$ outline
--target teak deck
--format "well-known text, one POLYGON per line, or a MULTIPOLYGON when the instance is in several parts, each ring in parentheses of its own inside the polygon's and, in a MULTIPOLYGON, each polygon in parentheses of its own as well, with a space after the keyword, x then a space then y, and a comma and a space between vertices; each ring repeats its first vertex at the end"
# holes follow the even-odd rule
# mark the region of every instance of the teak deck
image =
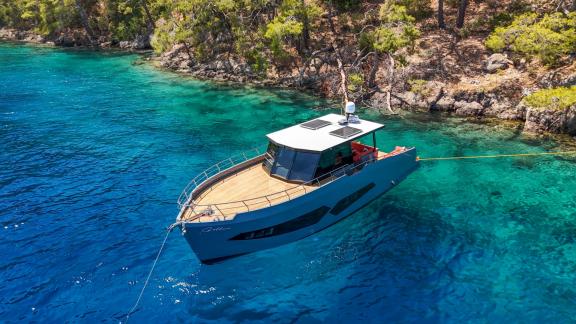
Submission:
MULTIPOLYGON (((194 211, 187 207, 180 219, 192 222, 208 222, 226 220, 231 220, 235 214, 259 209, 278 204, 303 195, 318 188, 314 186, 304 186, 284 181, 273 177, 268 174, 260 163, 237 172, 215 183, 210 187, 204 190, 192 205, 197 205, 194 211)), ((378 151, 377 159, 379 160, 398 153, 404 148, 397 148, 389 153, 378 151)))
POLYGON ((260 163, 233 174, 214 184, 203 192, 193 203, 198 206, 194 212, 199 213, 208 207, 201 207, 199 206, 216 205, 218 207, 211 207, 213 214, 197 217, 188 209, 183 216, 183 220, 191 220, 195 222, 209 222, 223 219, 223 214, 230 220, 236 213, 259 209, 280 203, 299 196, 318 188, 314 186, 303 186, 296 184, 287 182, 270 176, 260 163))

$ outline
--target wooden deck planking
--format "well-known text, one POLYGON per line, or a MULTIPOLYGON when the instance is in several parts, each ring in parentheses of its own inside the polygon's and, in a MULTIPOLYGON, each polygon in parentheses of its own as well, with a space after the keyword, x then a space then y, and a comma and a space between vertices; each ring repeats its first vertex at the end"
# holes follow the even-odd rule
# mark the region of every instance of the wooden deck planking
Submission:
MULTIPOLYGON (((302 195, 315 189, 315 186, 305 186, 306 190, 297 184, 287 182, 270 176, 262 166, 261 164, 242 170, 216 183, 202 193, 200 197, 195 200, 195 205, 217 205, 218 209, 213 207, 214 214, 200 217, 193 220, 199 222, 207 222, 217 220, 221 220, 224 218, 222 214, 226 215, 226 219, 231 219, 237 213, 249 210, 255 210, 281 203, 288 200, 302 195), (243 201, 248 205, 248 209, 243 202, 243 201), (267 199, 263 197, 268 195, 267 199)), ((191 219, 195 216, 191 210, 187 210, 184 215, 183 219, 191 219)), ((196 213, 201 212, 197 206, 196 213)))
MULTIPOLYGON (((195 205, 217 205, 217 208, 212 207, 213 214, 199 217, 197 217, 193 211, 189 209, 185 211, 183 219, 195 222, 208 222, 233 218, 235 214, 249 210, 255 210, 278 204, 293 198, 298 197, 316 189, 316 186, 301 186, 271 177, 262 166, 259 164, 240 171, 216 183, 210 188, 204 191, 195 201, 195 205)), ((380 160, 404 151, 404 148, 398 148, 391 152, 386 152, 378 151, 376 159, 380 160)), ((203 211, 196 208, 195 213, 200 213, 203 211)), ((329 177, 322 182, 330 181, 329 177)))

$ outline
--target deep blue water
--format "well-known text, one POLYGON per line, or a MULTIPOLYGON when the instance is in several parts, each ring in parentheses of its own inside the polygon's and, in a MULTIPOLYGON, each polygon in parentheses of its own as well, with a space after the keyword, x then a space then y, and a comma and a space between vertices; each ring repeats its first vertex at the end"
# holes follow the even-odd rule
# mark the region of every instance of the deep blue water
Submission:
MULTIPOLYGON (((265 133, 326 113, 317 109, 326 103, 298 92, 231 87, 185 79, 142 65, 132 65, 138 56, 58 50, 0 43, 0 322, 36 321, 41 322, 120 322, 134 303, 166 230, 177 215, 176 197, 191 178, 211 164, 243 149, 263 145, 265 133)), ((540 158, 436 162, 423 162, 422 168, 388 194, 333 227, 302 241, 210 266, 201 265, 177 230, 172 233, 139 308, 131 317, 131 322, 370 322, 478 322, 567 323, 576 321, 576 163, 568 159, 548 157, 540 158)), ((555 142, 520 135, 513 128, 426 117, 389 118, 367 113, 365 117, 388 124, 377 140, 384 151, 398 145, 417 146, 422 156, 442 156, 546 151, 560 149, 555 142)))

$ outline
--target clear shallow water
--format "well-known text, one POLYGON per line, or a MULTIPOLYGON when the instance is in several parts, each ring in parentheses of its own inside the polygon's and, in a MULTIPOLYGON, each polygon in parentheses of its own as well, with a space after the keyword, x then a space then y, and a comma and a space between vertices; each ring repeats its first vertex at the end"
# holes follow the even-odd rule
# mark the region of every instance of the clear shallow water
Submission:
MULTIPOLYGON (((164 229, 177 215, 175 200, 190 178, 213 162, 246 148, 260 146, 266 133, 326 113, 313 108, 325 104, 298 92, 234 88, 188 80, 133 64, 137 56, 89 53, 0 44, 0 321, 30 321, 119 322, 132 306, 164 235, 164 229)), ((139 308, 132 316, 133 322, 250 322, 257 321, 304 322, 331 321, 400 322, 576 322, 576 163, 562 158, 541 158, 422 163, 422 168, 391 192, 341 223, 300 242, 238 258, 213 266, 201 266, 177 230, 171 236, 139 308)), ((388 124, 377 140, 384 150, 399 145, 418 146, 421 156, 442 156, 543 151, 556 149, 554 143, 527 138, 505 128, 425 117, 384 119, 374 114, 368 117, 388 124)))

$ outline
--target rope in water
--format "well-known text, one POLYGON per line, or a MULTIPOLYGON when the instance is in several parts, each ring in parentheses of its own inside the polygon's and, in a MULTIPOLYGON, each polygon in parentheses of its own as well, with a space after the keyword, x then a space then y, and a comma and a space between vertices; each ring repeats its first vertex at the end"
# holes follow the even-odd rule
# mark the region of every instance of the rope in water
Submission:
POLYGON ((559 152, 532 153, 510 154, 488 155, 468 156, 446 157, 442 157, 422 158, 418 157, 417 160, 420 161, 434 161, 451 160, 474 159, 486 159, 493 158, 516 157, 528 157, 533 156, 556 155, 563 155, 576 154, 576 151, 561 151, 559 152))
POLYGON ((128 323, 129 318, 131 314, 135 311, 139 304, 146 288, 149 282, 153 272, 159 259, 162 252, 167 241, 169 235, 175 227, 179 225, 179 223, 175 223, 170 226, 167 230, 167 232, 161 245, 158 252, 156 257, 148 274, 143 286, 137 299, 135 303, 128 313, 127 312, 125 323, 128 323))
MULTIPOLYGON (((502 158, 507 157, 528 157, 533 156, 556 155, 561 155, 576 154, 576 151, 561 151, 559 152, 529 153, 511 154, 488 155, 468 156, 447 157, 417 158, 418 161, 432 161, 451 160, 474 159, 502 158)), ((175 223, 169 227, 155 259, 145 281, 143 286, 137 299, 134 305, 127 314, 125 323, 127 323, 131 314, 135 311, 139 304, 146 288, 147 288, 148 284, 166 243, 169 235, 175 227, 179 225, 179 223, 175 223)))

